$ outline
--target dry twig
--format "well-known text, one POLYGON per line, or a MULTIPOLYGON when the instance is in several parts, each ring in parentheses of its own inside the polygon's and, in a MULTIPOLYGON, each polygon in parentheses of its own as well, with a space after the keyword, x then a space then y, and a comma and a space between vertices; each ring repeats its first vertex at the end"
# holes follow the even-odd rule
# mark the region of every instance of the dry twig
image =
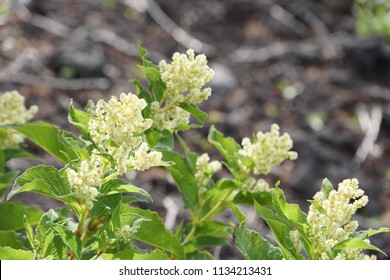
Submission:
POLYGON ((334 53, 330 55, 328 47, 323 44, 323 40, 320 38, 316 38, 297 41, 290 41, 278 42, 267 45, 268 46, 254 48, 242 47, 238 49, 232 54, 230 58, 233 62, 240 63, 262 62, 281 57, 288 54, 295 54, 305 56, 310 55, 318 57, 323 57, 327 59, 331 59, 339 57, 341 54, 341 49, 344 44, 352 40, 352 37, 344 34, 336 34, 328 38, 328 44, 330 44, 335 51, 334 53))
POLYGON ((15 1, 13 8, 14 13, 18 16, 21 21, 31 24, 49 32, 55 35, 60 37, 67 38, 71 32, 71 29, 65 25, 48 17, 43 16, 34 14, 32 14, 24 4, 23 1, 15 1))
POLYGON ((365 133, 363 140, 358 148, 352 161, 352 168, 357 170, 360 166, 365 160, 367 156, 373 149, 379 133, 382 119, 382 110, 380 106, 375 106, 372 111, 370 116, 365 108, 358 111, 358 117, 360 125, 362 129, 365 133))

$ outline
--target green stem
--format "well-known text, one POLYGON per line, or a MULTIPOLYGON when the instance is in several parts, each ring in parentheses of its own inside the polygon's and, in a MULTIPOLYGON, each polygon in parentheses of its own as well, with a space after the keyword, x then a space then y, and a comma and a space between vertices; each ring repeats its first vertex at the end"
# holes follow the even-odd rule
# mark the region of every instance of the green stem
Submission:
POLYGON ((221 199, 209 212, 198 221, 199 220, 194 220, 193 222, 193 226, 191 230, 182 243, 182 245, 183 245, 189 242, 194 236, 195 235, 197 226, 201 223, 211 218, 215 213, 221 205, 234 191, 235 190, 231 190, 224 196, 221 199))
POLYGON ((184 244, 188 243, 188 241, 192 239, 192 238, 195 234, 196 230, 196 225, 194 224, 190 232, 182 243, 183 246, 184 244))
POLYGON ((98 251, 96 255, 91 258, 90 260, 97 260, 105 251, 105 249, 102 249, 98 251))
POLYGON ((104 183, 110 180, 111 179, 115 178, 121 174, 117 171, 112 174, 104 178, 103 181, 104 183))
POLYGON ((223 196, 219 202, 215 204, 215 205, 205 216, 201 218, 199 223, 201 223, 207 220, 212 217, 221 205, 221 204, 236 190, 232 189, 224 196, 223 196))
POLYGON ((79 236, 81 238, 83 234, 84 224, 85 224, 86 218, 89 212, 89 209, 87 209, 83 211, 82 210, 81 215, 78 226, 75 232, 75 234, 79 236))

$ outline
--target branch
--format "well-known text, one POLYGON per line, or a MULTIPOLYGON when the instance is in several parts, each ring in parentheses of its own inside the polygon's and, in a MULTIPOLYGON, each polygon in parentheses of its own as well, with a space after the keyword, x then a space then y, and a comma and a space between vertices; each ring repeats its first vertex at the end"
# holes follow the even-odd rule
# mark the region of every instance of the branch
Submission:
POLYGON ((378 105, 372 109, 371 116, 367 113, 366 109, 359 110, 358 115, 359 122, 361 127, 365 133, 363 140, 358 148, 352 161, 352 166, 356 171, 365 160, 367 156, 372 150, 377 139, 380 129, 382 118, 382 110, 378 105))
POLYGON ((33 14, 27 8, 20 0, 16 0, 13 9, 14 13, 16 14, 21 21, 31 24, 49 32, 55 35, 60 37, 67 38, 71 32, 71 29, 65 25, 50 18, 44 16, 33 14))

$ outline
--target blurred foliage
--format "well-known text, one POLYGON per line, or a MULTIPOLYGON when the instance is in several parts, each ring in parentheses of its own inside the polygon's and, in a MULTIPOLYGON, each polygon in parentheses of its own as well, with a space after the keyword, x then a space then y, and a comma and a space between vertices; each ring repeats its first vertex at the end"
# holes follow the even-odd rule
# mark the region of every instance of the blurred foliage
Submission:
POLYGON ((6 18, 11 9, 13 1, 14 0, 0 0, 0 26, 6 23, 6 18))
POLYGON ((355 0, 353 9, 355 18, 355 24, 356 32, 360 35, 371 35, 375 34, 385 38, 390 39, 390 0, 355 0))

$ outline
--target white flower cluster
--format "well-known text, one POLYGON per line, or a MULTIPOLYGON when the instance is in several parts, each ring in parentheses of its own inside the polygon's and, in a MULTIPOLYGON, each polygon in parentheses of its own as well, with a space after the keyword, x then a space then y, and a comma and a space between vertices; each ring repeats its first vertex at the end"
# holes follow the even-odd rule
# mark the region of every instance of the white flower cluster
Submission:
POLYGON ((292 241, 295 250, 298 254, 302 249, 302 244, 300 240, 300 235, 298 231, 299 230, 291 230, 289 233, 290 240, 292 241))
MULTIPOLYGON (((35 115, 38 110, 38 106, 31 106, 28 110, 24 105, 25 98, 16 91, 12 91, 10 92, 6 92, 0 95, 0 126, 14 124, 18 125, 23 124, 29 121, 35 115)), ((15 147, 24 141, 23 135, 11 129, 8 129, 1 133, 6 133, 6 137, 0 137, 0 149, 6 149, 15 147)))
POLYGON ((120 242, 129 243, 133 240, 133 237, 136 231, 136 228, 128 225, 126 225, 116 231, 116 237, 120 242))
MULTIPOLYGON (((368 199, 363 190, 359 189, 359 183, 357 179, 347 179, 339 184, 338 190, 332 190, 326 200, 322 192, 318 192, 314 197, 314 201, 311 205, 307 216, 308 230, 311 238, 314 242, 314 248, 316 248, 316 255, 321 259, 328 259, 329 257, 327 253, 337 244, 342 241, 347 239, 354 233, 358 226, 358 222, 350 220, 352 215, 360 208, 364 207, 368 203, 368 199)), ((343 249, 336 257, 336 259, 369 259, 370 256, 363 254, 361 249, 343 249)))
POLYGON ((246 190, 253 193, 264 192, 270 192, 271 190, 270 186, 269 185, 265 180, 260 178, 261 179, 256 180, 254 177, 248 176, 244 183, 242 184, 241 188, 244 190, 246 190))
POLYGON ((145 170, 153 166, 161 165, 162 153, 155 151, 150 151, 148 145, 143 140, 141 134, 152 126, 152 119, 145 119, 142 115, 142 111, 146 106, 145 100, 139 98, 130 92, 129 94, 121 94, 120 98, 112 97, 107 104, 103 99, 99 101, 96 107, 95 118, 90 121, 89 126, 90 135, 93 140, 110 154, 115 160, 117 164, 117 173, 122 174, 135 169, 140 170, 145 170))
POLYGON ((120 176, 127 172, 134 170, 145 170, 153 166, 157 166, 162 164, 162 156, 161 152, 151 151, 147 143, 143 141, 141 134, 151 127, 152 123, 152 119, 144 119, 142 115, 142 110, 146 107, 146 103, 143 99, 139 99, 136 95, 131 93, 127 94, 121 94, 120 98, 112 97, 107 104, 103 99, 99 101, 96 106, 95 115, 89 123, 88 128, 92 139, 101 149, 109 154, 116 161, 112 167, 110 161, 102 156, 97 149, 93 150, 90 159, 82 161, 79 167, 76 171, 70 168, 66 169, 69 183, 72 187, 75 197, 79 199, 84 203, 86 207, 92 207, 94 201, 98 195, 100 186, 104 183, 105 173, 109 167, 113 169, 110 176, 120 176))
POLYGON ((244 172, 248 173, 252 172, 256 175, 269 173, 272 167, 280 164, 283 160, 288 159, 293 160, 297 158, 297 153, 293 151, 289 151, 292 147, 293 143, 289 135, 286 133, 280 136, 279 127, 276 123, 271 126, 271 131, 266 133, 258 132, 252 143, 249 138, 244 138, 242 141, 243 148, 239 151, 238 156, 247 157, 254 163, 249 167, 242 162, 241 166, 244 172))
POLYGON ((66 169, 69 184, 71 185, 74 197, 78 199, 85 204, 86 207, 91 208, 96 197, 99 193, 98 189, 102 185, 103 181, 104 171, 104 165, 103 158, 95 153, 93 153, 90 158, 90 159, 82 161, 77 171, 70 168, 66 169))
POLYGON ((186 54, 175 53, 172 58, 172 62, 170 65, 163 59, 159 64, 161 77, 167 87, 164 93, 164 97, 165 101, 163 105, 156 101, 152 103, 151 108, 152 112, 151 116, 153 120, 153 126, 162 129, 166 129, 172 132, 180 125, 188 125, 190 114, 177 105, 184 102, 196 105, 207 99, 211 93, 211 88, 203 88, 205 84, 209 82, 214 77, 214 71, 208 67, 205 55, 195 55, 193 50, 189 49, 186 54))
POLYGON ((210 162, 209 154, 205 153, 203 154, 197 158, 196 165, 196 171, 195 178, 197 182, 200 187, 204 187, 209 181, 214 173, 215 173, 221 169, 221 163, 218 161, 214 161, 210 162))

